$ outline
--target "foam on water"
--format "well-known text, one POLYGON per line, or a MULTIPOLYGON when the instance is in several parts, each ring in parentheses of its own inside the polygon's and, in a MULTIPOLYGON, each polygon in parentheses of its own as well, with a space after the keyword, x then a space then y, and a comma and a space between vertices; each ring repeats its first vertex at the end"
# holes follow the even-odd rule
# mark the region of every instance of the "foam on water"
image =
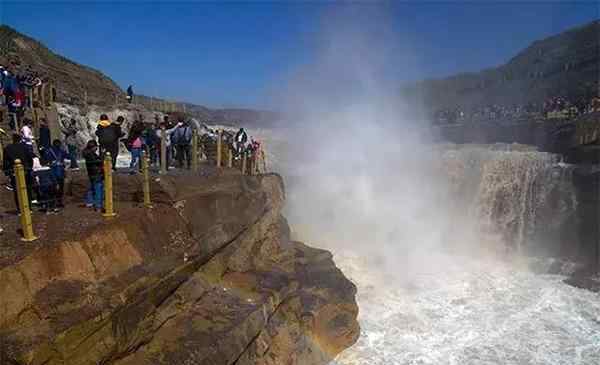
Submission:
POLYGON ((598 294, 572 287, 562 283, 563 277, 555 275, 537 275, 494 260, 462 258, 441 259, 444 265, 412 267, 409 281, 391 280, 378 271, 377 267, 360 256, 351 254, 336 254, 335 261, 358 288, 359 316, 362 332, 357 344, 340 355, 332 364, 336 365, 441 364, 532 364, 596 365, 600 363, 600 298, 598 294))

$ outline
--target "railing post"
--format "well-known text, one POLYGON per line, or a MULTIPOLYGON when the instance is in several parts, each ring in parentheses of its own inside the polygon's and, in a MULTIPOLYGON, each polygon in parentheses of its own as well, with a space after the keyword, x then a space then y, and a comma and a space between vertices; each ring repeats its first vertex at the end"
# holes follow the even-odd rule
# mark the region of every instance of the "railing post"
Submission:
POLYGON ((228 149, 228 168, 232 168, 233 164, 233 152, 232 147, 233 146, 229 145, 227 151, 228 149))
POLYGON ((222 130, 218 130, 217 137, 217 151, 216 164, 217 168, 220 168, 221 166, 222 154, 222 130))
POLYGON ((32 225, 31 211, 30 209, 25 176, 24 167, 21 161, 19 159, 15 160, 14 170, 16 181, 17 194, 19 206, 18 208, 21 214, 20 219, 23 234, 22 241, 29 242, 36 240, 39 238, 34 235, 32 225))
POLYGON ((197 172, 198 170, 198 134, 196 129, 193 130, 192 141, 192 171, 197 172))
POLYGON ((150 188, 149 165, 149 160, 146 152, 144 151, 142 155, 142 161, 143 183, 143 192, 144 206, 148 208, 152 207, 151 203, 150 192, 150 188))
POLYGON ((266 156, 263 145, 261 143, 261 150, 260 150, 262 162, 263 162, 263 173, 267 174, 267 169, 266 156))
POLYGON ((160 162, 160 174, 164 176, 167 172, 167 148, 166 143, 167 139, 165 126, 161 127, 161 144, 160 149, 161 147, 160 162))
POLYGON ((43 82, 41 86, 41 101, 42 107, 46 107, 47 104, 45 103, 47 102, 46 99, 46 82, 43 82))
POLYGON ((34 107, 33 88, 33 87, 29 88, 28 89, 28 105, 30 109, 33 109, 34 107))
POLYGON ((249 175, 253 175, 254 173, 255 166, 254 163, 254 153, 247 152, 247 169, 246 174, 249 175))
POLYGON ((253 154, 252 167, 252 174, 259 174, 259 169, 258 164, 259 160, 260 146, 259 148, 255 150, 253 154))
POLYGON ((110 152, 107 152, 104 159, 104 211, 103 216, 106 218, 111 218, 116 216, 113 207, 113 191, 112 168, 112 161, 110 152))
POLYGON ((242 175, 245 175, 246 173, 247 155, 246 151, 243 151, 242 154, 242 162, 241 171, 242 175))

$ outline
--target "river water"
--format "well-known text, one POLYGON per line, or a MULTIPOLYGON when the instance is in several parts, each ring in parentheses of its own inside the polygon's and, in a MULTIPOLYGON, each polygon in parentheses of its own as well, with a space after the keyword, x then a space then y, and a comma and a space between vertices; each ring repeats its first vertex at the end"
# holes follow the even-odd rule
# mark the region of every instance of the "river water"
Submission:
MULTIPOLYGON (((533 271, 527 252, 556 252, 555 248, 565 243, 558 232, 570 225, 577 208, 570 167, 562 164, 557 156, 514 145, 474 146, 446 146, 433 154, 430 161, 442 175, 424 170, 423 156, 414 164, 410 154, 391 154, 382 147, 377 148, 387 160, 380 164, 373 158, 361 160, 360 147, 348 149, 340 161, 338 152, 321 147, 318 158, 305 158, 303 167, 275 159, 276 154, 270 159, 276 170, 291 172, 285 175, 289 210, 286 214, 299 239, 331 251, 338 266, 357 287, 361 336, 356 344, 339 355, 330 365, 509 365, 600 365, 600 294, 566 285, 562 275, 539 274, 545 269, 533 271), (466 242, 461 249, 450 241, 466 242)), ((269 147, 284 151, 281 140, 271 139, 269 147)))
POLYGON ((600 363, 600 298, 598 294, 566 285, 561 275, 539 275, 510 264, 491 259, 456 257, 449 259, 441 254, 430 254, 428 261, 439 259, 440 265, 411 265, 410 279, 399 282, 382 274, 374 263, 366 261, 365 256, 338 252, 335 256, 335 262, 358 287, 359 319, 362 331, 359 341, 351 348, 342 353, 332 364, 338 365, 445 364, 494 364, 595 365, 600 363))

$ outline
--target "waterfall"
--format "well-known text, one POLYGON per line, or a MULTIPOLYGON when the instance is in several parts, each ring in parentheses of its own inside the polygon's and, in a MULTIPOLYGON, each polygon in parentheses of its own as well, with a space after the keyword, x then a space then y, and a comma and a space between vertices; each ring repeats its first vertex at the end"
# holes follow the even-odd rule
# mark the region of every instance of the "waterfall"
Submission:
POLYGON ((573 217, 577 206, 577 201, 572 179, 573 167, 562 163, 558 155, 538 151, 527 146, 498 144, 489 146, 478 145, 446 146, 442 149, 442 164, 449 180, 449 187, 457 206, 467 206, 468 217, 475 223, 478 233, 489 239, 499 241, 507 247, 521 252, 525 250, 530 251, 544 245, 540 240, 549 239, 560 240, 560 233, 573 217))

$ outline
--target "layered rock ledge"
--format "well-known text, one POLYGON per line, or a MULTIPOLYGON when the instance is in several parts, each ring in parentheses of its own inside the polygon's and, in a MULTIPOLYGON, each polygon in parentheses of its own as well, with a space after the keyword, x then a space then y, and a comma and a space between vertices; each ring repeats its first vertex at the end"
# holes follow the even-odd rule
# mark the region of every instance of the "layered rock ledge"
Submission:
MULTIPOLYGON (((283 180, 277 175, 248 176, 221 174, 208 177, 194 176, 164 177, 152 182, 154 209, 141 208, 136 202, 140 195, 139 177, 116 175, 118 218, 106 222, 81 207, 70 208, 63 216, 38 217, 37 223, 45 236, 35 244, 9 243, 5 234, 3 245, 23 245, 12 260, 3 260, 0 266, 0 355, 1 364, 57 365, 112 364, 116 365, 201 364, 326 364, 337 354, 354 343, 359 335, 355 287, 335 265, 329 252, 291 241, 287 222, 281 214, 284 198, 283 180)), ((75 197, 80 196, 86 185, 85 176, 74 176, 66 190, 75 197)))

